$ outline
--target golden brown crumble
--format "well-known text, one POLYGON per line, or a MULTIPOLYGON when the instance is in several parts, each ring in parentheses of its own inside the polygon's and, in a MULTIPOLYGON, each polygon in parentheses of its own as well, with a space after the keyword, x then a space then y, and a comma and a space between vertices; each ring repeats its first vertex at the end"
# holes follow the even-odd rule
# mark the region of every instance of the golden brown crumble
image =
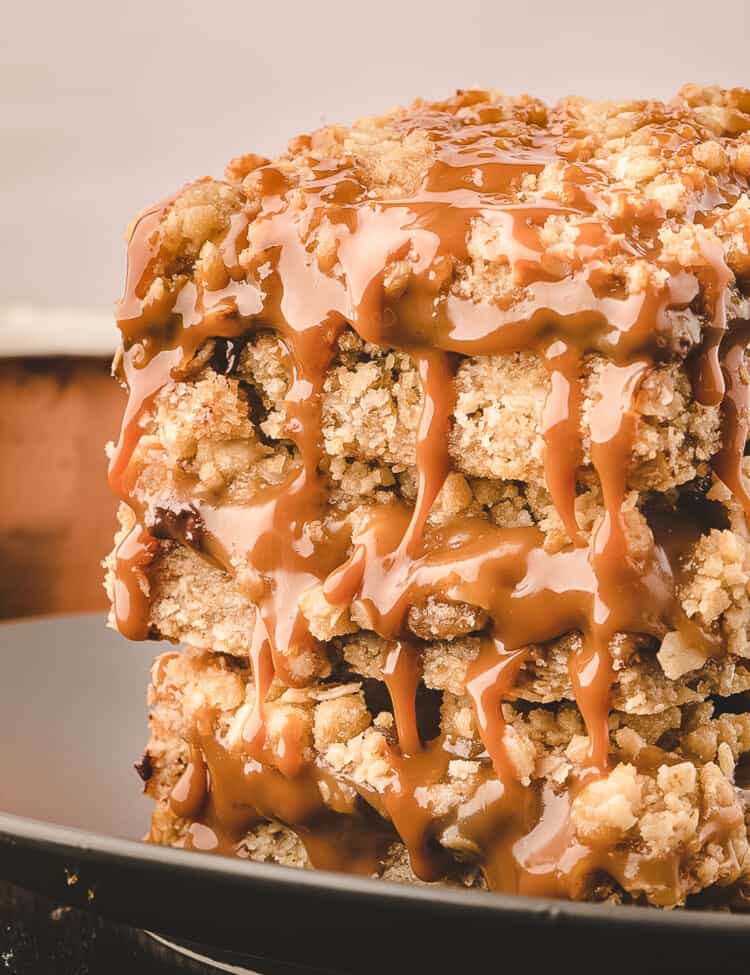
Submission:
MULTIPOLYGON (((322 174, 339 171, 381 212, 418 197, 448 151, 461 169, 461 136, 469 125, 503 152, 533 149, 534 163, 520 169, 499 190, 504 205, 542 212, 522 230, 488 208, 470 219, 462 246, 435 259, 429 272, 434 303, 464 302, 478 313, 503 315, 504 326, 530 322, 542 308, 559 328, 566 317, 565 286, 584 279, 598 308, 620 316, 652 295, 672 295, 652 318, 649 356, 629 407, 635 427, 623 463, 621 515, 628 562, 643 574, 651 571, 656 541, 665 552, 694 505, 696 529, 681 536, 674 610, 697 629, 617 633, 608 641, 612 670, 608 776, 585 777, 590 744, 571 672, 587 647, 575 625, 555 639, 528 645, 501 706, 503 747, 513 779, 549 801, 565 799, 574 842, 607 850, 624 869, 606 877, 584 876, 568 895, 673 906, 708 887, 731 885, 750 872, 741 764, 750 751, 750 665, 750 541, 742 506, 712 470, 726 443, 726 407, 701 401, 695 393, 696 355, 723 314, 734 323, 750 317, 750 93, 688 85, 671 101, 598 102, 569 97, 550 107, 531 97, 472 90, 297 138, 274 163, 249 153, 230 161, 223 181, 206 179, 184 188, 165 212, 148 288, 140 303, 144 320, 169 322, 182 292, 220 293, 233 282, 260 280, 272 295, 276 243, 265 238, 270 166, 282 180, 295 240, 324 281, 351 290, 356 282, 333 196, 321 212, 310 205, 322 174), (670 879, 640 863, 678 865, 670 879), (232 265, 225 245, 242 221, 232 265), (580 209, 582 179, 595 203, 580 209), (557 148, 543 157, 550 132, 557 148)), ((293 402, 304 384, 294 337, 260 319, 239 338, 224 339, 225 309, 216 314, 217 329, 196 345, 140 414, 132 491, 121 507, 118 546, 142 523, 157 542, 135 579, 148 604, 148 631, 187 648, 156 665, 151 689, 150 794, 157 802, 151 839, 189 846, 191 824, 170 806, 170 793, 188 766, 197 723, 211 714, 220 747, 236 746, 256 705, 252 657, 257 598, 267 581, 234 549, 217 565, 197 510, 182 503, 186 486, 200 505, 238 510, 292 482, 306 461, 294 432, 293 402)), ((615 339, 606 336, 581 349, 570 384, 580 403, 576 433, 581 449, 573 479, 576 540, 549 485, 545 413, 554 378, 542 332, 521 351, 451 350, 453 403, 447 436, 450 469, 425 521, 428 543, 456 523, 537 532, 542 554, 564 553, 577 543, 593 545, 610 512, 596 440, 602 398, 610 396, 615 339)), ((375 634, 373 618, 361 604, 332 605, 321 581, 314 579, 294 597, 311 639, 286 663, 293 687, 274 677, 265 700, 263 748, 271 766, 283 767, 291 750, 322 775, 319 792, 326 807, 367 803, 387 822, 399 814, 389 802, 403 774, 392 746, 402 732, 382 687, 393 671, 393 642, 375 634)), ((333 355, 321 378, 318 467, 328 509, 306 527, 299 549, 326 538, 326 516, 359 539, 375 509, 394 519, 420 497, 419 433, 426 397, 417 342, 398 348, 365 340, 353 326, 340 329, 333 355)), ((490 762, 472 698, 472 678, 494 623, 491 606, 428 591, 416 593, 405 614, 404 635, 418 650, 417 719, 438 729, 453 751, 441 776, 418 788, 448 862, 446 881, 480 887, 480 846, 462 817, 485 783, 490 762)), ((233 852, 251 859, 307 866, 304 833, 264 815, 244 833, 233 852)), ((414 291, 424 257, 412 244, 384 256, 376 297, 389 307, 414 291)), ((379 872, 386 878, 417 881, 409 855, 394 833, 379 872)), ((483 192, 481 170, 466 165, 465 189, 483 192)), ((107 562, 109 595, 117 587, 117 552, 107 562)))

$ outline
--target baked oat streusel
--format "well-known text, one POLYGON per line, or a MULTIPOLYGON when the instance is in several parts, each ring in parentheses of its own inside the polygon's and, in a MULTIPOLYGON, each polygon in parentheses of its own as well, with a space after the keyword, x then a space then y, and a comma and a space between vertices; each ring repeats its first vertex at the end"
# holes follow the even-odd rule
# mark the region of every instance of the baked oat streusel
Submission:
POLYGON ((124 345, 115 367, 131 392, 120 441, 111 451, 111 483, 121 499, 121 529, 107 567, 114 624, 129 638, 160 636, 186 647, 155 662, 151 692, 152 734, 141 769, 155 803, 152 840, 257 859, 570 898, 680 905, 705 889, 736 899, 750 873, 744 780, 750 741, 750 508, 744 457, 749 422, 746 347, 750 338, 750 91, 686 86, 672 102, 541 101, 476 90, 300 137, 274 162, 250 154, 231 161, 223 180, 202 179, 139 217, 130 231, 128 281, 117 312, 124 345))

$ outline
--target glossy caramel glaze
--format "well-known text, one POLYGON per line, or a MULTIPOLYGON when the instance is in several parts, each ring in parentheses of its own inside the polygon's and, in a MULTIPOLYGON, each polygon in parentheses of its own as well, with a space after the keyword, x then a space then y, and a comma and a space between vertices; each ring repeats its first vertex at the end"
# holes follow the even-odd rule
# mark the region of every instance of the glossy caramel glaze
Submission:
MULTIPOLYGON (((292 380, 286 397, 284 436, 295 445, 296 460, 288 477, 245 506, 227 505, 194 490, 188 477, 176 489, 171 508, 191 511, 202 528, 195 547, 230 573, 247 566, 247 593, 258 610, 251 651, 257 702, 234 751, 218 743, 208 716, 191 744, 191 759, 171 799, 176 814, 195 821, 192 846, 230 850, 255 816, 277 819, 298 829, 313 863, 373 872, 383 840, 369 846, 352 826, 357 799, 383 813, 407 847, 415 874, 430 881, 442 876, 436 819, 419 800, 421 787, 440 780, 450 758, 445 741, 421 742, 414 707, 420 676, 420 648, 406 628, 408 610, 432 596, 481 608, 489 620, 466 684, 489 761, 485 780, 458 820, 459 829, 478 850, 492 888, 576 897, 590 872, 663 871, 665 888, 679 862, 655 863, 582 844, 570 832, 567 809, 582 781, 607 774, 609 695, 614 673, 610 645, 618 633, 661 637, 675 630, 708 657, 720 648, 681 611, 675 590, 685 551, 679 531, 661 532, 655 516, 649 551, 631 551, 623 510, 640 386, 658 364, 687 356, 697 403, 723 408, 722 444, 713 468, 744 506, 749 504, 741 466, 748 426, 744 358, 748 325, 726 314, 739 291, 716 225, 749 187, 741 166, 694 181, 681 222, 692 229, 693 264, 664 235, 668 214, 656 196, 634 200, 588 148, 581 115, 569 107, 548 110, 531 100, 512 111, 482 93, 464 93, 448 103, 417 106, 390 119, 390 137, 397 146, 419 141, 425 161, 414 186, 374 188, 370 163, 345 143, 326 155, 326 134, 304 138, 278 163, 247 164, 251 171, 222 185, 230 212, 197 257, 173 252, 171 224, 179 217, 180 194, 142 215, 131 232, 126 290, 117 312, 124 345, 123 372, 131 394, 109 474, 114 491, 135 511, 136 524, 117 548, 114 611, 120 632, 136 640, 149 634, 146 570, 156 544, 153 518, 136 489, 141 421, 156 396, 212 338, 241 339, 260 330, 274 330, 288 353, 292 380), (570 541, 560 551, 548 552, 538 527, 499 528, 482 519, 463 516, 428 530, 427 518, 450 470, 449 439, 455 399, 453 376, 462 357, 511 353, 530 349, 542 359, 551 381, 542 416, 545 482, 570 541), (281 752, 266 748, 263 706, 273 677, 294 688, 309 684, 309 659, 324 673, 331 650, 311 633, 299 599, 317 585, 333 607, 351 608, 391 647, 382 673, 393 702, 398 741, 391 746, 397 781, 382 793, 345 786, 316 764, 305 761, 292 726, 281 752), (424 398, 416 445, 418 488, 415 503, 373 504, 355 527, 336 506, 321 467, 321 404, 324 380, 346 326, 368 343, 407 352, 416 365, 424 398), (581 649, 570 657, 571 682, 588 734, 590 751, 580 782, 556 795, 520 784, 505 753, 502 709, 528 647, 573 632, 583 634, 581 649), (576 523, 575 500, 583 454, 579 375, 591 352, 607 358, 589 421, 591 462, 601 487, 605 511, 587 542, 576 523), (493 273, 511 282, 500 294, 467 292, 477 233, 491 237, 502 259, 493 273), (544 236, 559 224, 573 229, 574 244, 561 264, 544 236), (542 176, 553 172, 556 182, 547 196, 542 176), (677 334, 687 315, 696 328, 677 334)), ((657 160, 677 161, 710 138, 682 100, 656 109, 639 102, 632 111, 650 112, 650 144, 657 160)))

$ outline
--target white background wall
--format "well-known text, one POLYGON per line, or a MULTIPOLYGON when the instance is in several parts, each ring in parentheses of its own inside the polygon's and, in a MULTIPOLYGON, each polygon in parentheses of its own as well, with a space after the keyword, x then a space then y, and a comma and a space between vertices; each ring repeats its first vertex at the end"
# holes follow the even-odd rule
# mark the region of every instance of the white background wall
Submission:
POLYGON ((593 96, 671 96, 684 80, 750 86, 750 0, 585 0, 517 0, 513 3, 388 0, 302 2, 235 0, 47 0, 4 0, 0 5, 0 303, 21 302, 101 308, 105 314, 121 288, 124 263, 123 227, 137 210, 199 174, 220 174, 227 158, 249 149, 269 155, 283 148, 289 136, 329 121, 345 121, 423 96, 441 97, 457 87, 477 84, 550 97, 572 93, 593 96))

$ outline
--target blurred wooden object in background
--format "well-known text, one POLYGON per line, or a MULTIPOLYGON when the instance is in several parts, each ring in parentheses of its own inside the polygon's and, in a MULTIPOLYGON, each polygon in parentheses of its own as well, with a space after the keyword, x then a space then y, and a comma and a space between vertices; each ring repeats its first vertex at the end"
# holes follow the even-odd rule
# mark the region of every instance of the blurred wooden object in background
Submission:
POLYGON ((0 358, 0 618, 104 609, 106 605, 100 562, 112 546, 115 504, 107 486, 104 444, 117 436, 125 394, 110 374, 110 357, 55 356, 0 358))

